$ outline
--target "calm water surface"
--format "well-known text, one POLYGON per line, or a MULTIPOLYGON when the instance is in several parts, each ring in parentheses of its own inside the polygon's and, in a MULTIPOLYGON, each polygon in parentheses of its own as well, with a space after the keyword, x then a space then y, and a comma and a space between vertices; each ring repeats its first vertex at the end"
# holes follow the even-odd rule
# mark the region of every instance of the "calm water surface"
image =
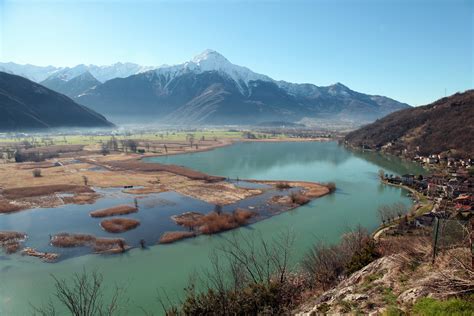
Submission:
MULTIPOLYGON (((334 181, 337 185, 337 193, 315 200, 307 205, 240 229, 243 234, 258 232, 269 238, 289 229, 295 233, 296 239, 294 258, 299 259, 314 241, 336 242, 346 230, 360 224, 373 231, 378 225, 376 211, 379 205, 397 202, 412 203, 401 189, 379 184, 377 176, 379 168, 395 174, 420 173, 425 170, 415 164, 404 162, 397 158, 369 152, 351 152, 334 142, 324 143, 241 143, 207 152, 152 158, 148 160, 187 166, 211 174, 243 179, 303 180, 325 182, 334 181)), ((203 236, 170 245, 153 246, 146 250, 135 249, 123 255, 111 256, 85 255, 73 257, 54 264, 43 263, 36 259, 19 255, 5 256, 0 254, 0 315, 27 315, 31 313, 29 303, 38 304, 45 302, 53 292, 52 273, 59 277, 68 277, 75 272, 80 272, 83 268, 99 270, 103 274, 108 287, 117 283, 127 286, 130 299, 129 314, 140 314, 139 305, 150 311, 159 311, 159 305, 156 299, 157 289, 163 288, 174 294, 179 295, 191 274, 209 266, 208 254, 220 244, 229 232, 220 235, 203 236)), ((38 209, 0 216, 0 230, 9 229, 24 231, 44 237, 51 225, 61 225, 66 215, 75 216, 74 211, 85 212, 90 210, 91 206, 66 206, 53 209, 38 209)), ((149 206, 155 212, 163 212, 156 215, 156 228, 168 224, 163 218, 172 212, 172 204, 149 206)), ((93 209, 113 204, 126 202, 127 197, 118 194, 116 200, 99 200, 93 209)), ((168 192, 163 198, 172 201, 187 199, 168 192)), ((207 210, 209 206, 197 201, 189 201, 197 208, 207 210)), ((94 226, 90 232, 100 235, 100 229, 94 226)), ((61 227, 65 231, 73 232, 75 227, 61 227)), ((154 230, 147 224, 148 230, 154 230)))

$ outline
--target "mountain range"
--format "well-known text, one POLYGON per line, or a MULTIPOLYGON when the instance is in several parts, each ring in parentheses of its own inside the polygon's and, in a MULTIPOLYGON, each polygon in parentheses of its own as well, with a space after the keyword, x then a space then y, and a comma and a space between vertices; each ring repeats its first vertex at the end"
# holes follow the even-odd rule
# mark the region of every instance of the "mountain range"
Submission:
POLYGON ((59 127, 109 127, 114 126, 105 117, 86 107, 78 104, 66 96, 44 87, 23 77, 2 72, 0 72, 0 130, 5 131, 48 128, 59 127))
POLYGON ((129 63, 123 64, 119 63, 109 66, 80 65, 70 68, 44 67, 44 72, 40 74, 38 67, 27 65, 22 68, 12 63, 0 64, 5 70, 38 80, 47 87, 67 95, 76 101, 108 116, 130 119, 152 119, 160 122, 184 124, 257 124, 268 121, 285 121, 298 122, 302 120, 347 120, 361 123, 369 122, 393 112, 410 106, 383 96, 369 95, 354 91, 340 83, 329 86, 322 87, 311 84, 299 84, 275 80, 265 75, 256 73, 247 68, 233 64, 216 51, 207 50, 187 62, 175 66, 145 67, 129 63))
POLYGON ((398 111, 346 135, 346 141, 355 146, 376 149, 384 148, 395 153, 405 152, 424 155, 437 154, 449 151, 463 156, 474 157, 474 90, 469 90, 462 93, 458 93, 441 99, 428 105, 398 111))

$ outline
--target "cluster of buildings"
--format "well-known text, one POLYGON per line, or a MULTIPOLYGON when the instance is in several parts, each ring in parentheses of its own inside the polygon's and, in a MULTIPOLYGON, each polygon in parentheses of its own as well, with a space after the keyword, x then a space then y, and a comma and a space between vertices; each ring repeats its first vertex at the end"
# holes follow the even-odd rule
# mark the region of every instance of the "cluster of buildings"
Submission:
POLYGON ((469 167, 474 165, 474 160, 471 158, 460 158, 450 157, 445 154, 431 154, 433 155, 426 156, 414 155, 413 160, 418 162, 424 165, 434 167, 438 167, 442 166, 446 168, 447 167, 451 171, 455 170, 459 168, 463 168, 468 169, 469 167))
POLYGON ((463 165, 455 166, 454 164, 440 172, 425 176, 421 175, 405 174, 401 176, 385 175, 385 179, 388 183, 403 185, 414 189, 436 202, 435 210, 439 213, 444 213, 445 217, 450 217, 460 215, 467 217, 474 215, 474 175, 472 171, 471 165, 463 165))

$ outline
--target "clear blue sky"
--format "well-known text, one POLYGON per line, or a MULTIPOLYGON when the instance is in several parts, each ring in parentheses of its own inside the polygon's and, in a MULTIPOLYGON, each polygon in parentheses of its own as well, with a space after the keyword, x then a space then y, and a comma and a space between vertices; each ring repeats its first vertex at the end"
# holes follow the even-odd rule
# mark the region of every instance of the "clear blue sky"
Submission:
POLYGON ((184 62, 207 48, 217 50, 232 62, 280 80, 328 85, 339 81, 355 90, 367 93, 385 95, 413 105, 426 104, 444 95, 473 88, 474 77, 473 70, 474 0, 424 1, 417 0, 379 1, 225 1, 130 1, 112 0, 18 1, 0 0, 0 60, 43 65, 69 66, 81 63, 106 64, 128 61, 146 65, 174 64, 184 62))

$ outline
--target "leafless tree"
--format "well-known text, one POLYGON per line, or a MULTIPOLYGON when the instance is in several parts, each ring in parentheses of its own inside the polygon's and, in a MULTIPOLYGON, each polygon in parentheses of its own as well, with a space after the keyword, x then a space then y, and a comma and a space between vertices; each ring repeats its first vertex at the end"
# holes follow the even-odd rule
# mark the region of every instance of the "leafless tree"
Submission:
POLYGON ((194 134, 189 134, 188 133, 187 138, 190 144, 190 148, 191 146, 192 148, 195 141, 195 137, 194 134))
MULTIPOLYGON (((355 255, 362 253, 364 249, 370 249, 366 246, 373 244, 373 240, 365 229, 359 226, 343 235, 341 242, 335 245, 328 245, 325 243, 319 242, 311 249, 303 259, 302 266, 312 281, 314 286, 320 286, 325 290, 333 285, 343 276, 350 273, 350 264, 353 260, 355 255)), ((368 264, 367 260, 371 260, 375 255, 375 253, 368 253, 367 257, 359 259, 358 265, 363 265, 368 264)))
POLYGON ((398 202, 391 205, 381 205, 378 209, 378 215, 380 219, 383 224, 389 223, 397 218, 401 218, 402 216, 408 212, 406 205, 400 202, 398 202))
MULTIPOLYGON (((186 297, 183 309, 184 313, 191 311, 196 312, 194 304, 206 307, 204 313, 209 309, 216 311, 223 315, 233 315, 244 310, 249 310, 236 305, 236 297, 242 295, 252 295, 252 290, 262 289, 268 286, 273 286, 278 289, 282 301, 288 302, 287 297, 293 298, 299 294, 289 281, 291 274, 290 260, 292 246, 294 242, 294 235, 290 232, 285 232, 270 240, 266 240, 255 234, 245 235, 236 232, 229 237, 224 237, 225 241, 222 246, 217 248, 210 256, 211 268, 207 270, 197 279, 191 279, 186 291, 186 297), (208 295, 199 296, 197 289, 208 295), (194 301, 196 297, 200 302, 194 301), (199 286, 195 285, 199 282, 199 286)), ((178 314, 179 310, 169 301, 167 294, 159 295, 159 300, 167 314, 178 314)), ((256 312, 263 306, 258 305, 254 307, 256 312)), ((269 304, 262 297, 261 304, 269 304)), ((282 307, 269 306, 277 309, 282 307)), ((257 299, 258 295, 253 298, 257 299)))
POLYGON ((62 279, 52 276, 55 283, 55 297, 58 304, 54 304, 51 299, 47 305, 40 307, 32 306, 34 314, 43 316, 60 315, 56 310, 56 306, 61 306, 67 309, 73 316, 105 316, 118 315, 123 311, 122 306, 126 306, 128 300, 124 297, 125 289, 117 286, 113 290, 111 296, 106 300, 104 297, 104 292, 103 279, 102 275, 95 271, 91 273, 84 270, 80 273, 75 273, 71 280, 62 279))
POLYGON ((380 180, 384 180, 385 176, 385 171, 383 169, 379 169, 378 174, 378 175, 380 179, 380 180))

